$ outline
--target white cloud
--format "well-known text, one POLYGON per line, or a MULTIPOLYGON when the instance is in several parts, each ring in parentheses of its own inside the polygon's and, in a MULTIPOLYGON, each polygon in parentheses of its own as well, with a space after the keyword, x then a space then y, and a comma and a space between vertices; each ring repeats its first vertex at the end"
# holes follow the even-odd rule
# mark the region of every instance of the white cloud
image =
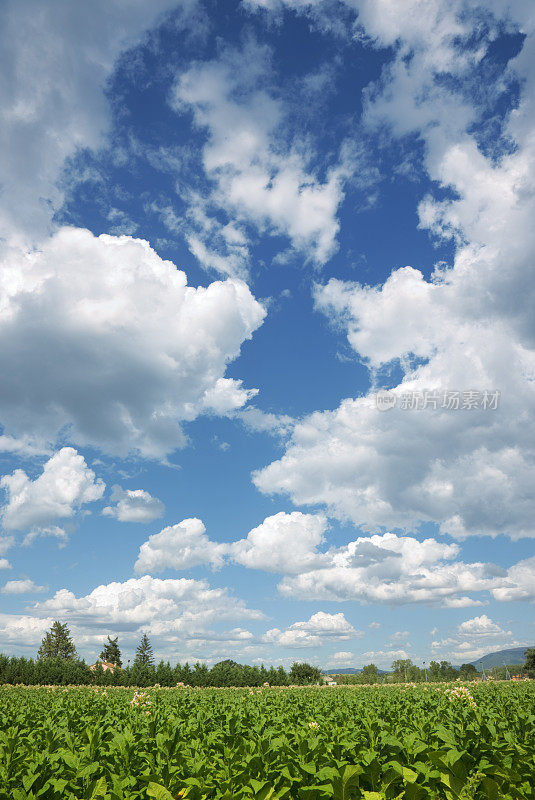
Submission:
POLYGON ((230 543, 215 542, 206 535, 204 524, 198 519, 187 519, 152 536, 141 546, 135 568, 137 572, 159 572, 166 568, 183 569, 208 563, 214 568, 220 568, 225 561, 233 561, 250 568, 287 574, 292 574, 318 566, 325 562, 325 556, 318 552, 317 548, 324 540, 324 534, 327 527, 326 519, 321 515, 281 512, 267 518, 258 526, 250 531, 246 538, 230 543))
POLYGON ((498 650, 516 646, 520 643, 512 638, 512 631, 503 629, 500 625, 491 619, 484 613, 483 615, 466 620, 458 625, 457 629, 452 635, 440 640, 433 641, 431 645, 435 657, 443 657, 455 664, 465 663, 476 660, 487 653, 489 649, 498 650))
POLYGON ((493 590, 494 599, 505 602, 524 600, 527 601, 535 601, 535 556, 521 561, 509 568, 507 572, 507 580, 493 590))
POLYGON ((339 225, 335 215, 343 196, 341 187, 347 168, 342 164, 328 171, 324 181, 316 175, 309 164, 310 159, 302 142, 286 143, 284 105, 265 88, 270 72, 270 53, 268 48, 249 39, 240 51, 227 48, 216 61, 194 64, 177 79, 172 102, 177 111, 193 113, 195 125, 208 134, 202 157, 202 166, 213 187, 207 197, 190 196, 190 220, 195 230, 187 235, 190 249, 205 267, 227 274, 244 273, 250 255, 244 227, 252 222, 260 232, 288 236, 294 249, 305 253, 309 260, 322 265, 337 250, 336 237, 339 225), (214 211, 223 209, 232 221, 224 226, 217 224, 214 211))
POLYGON ((410 635, 408 630, 403 630, 405 631, 398 631, 394 633, 391 637, 392 641, 394 642, 398 642, 404 639, 407 639, 410 635))
POLYGON ((41 618, 29 615, 13 615, 0 613, 0 642, 3 647, 7 645, 15 645, 20 653, 20 647, 38 647, 46 631, 50 628, 54 621, 54 617, 46 618, 41 618))
POLYGON ((401 659, 405 660, 411 658, 411 654, 407 650, 401 649, 390 649, 388 650, 372 650, 362 653, 361 659, 367 663, 374 663, 381 668, 389 669, 394 661, 401 659))
POLYGON ((157 534, 151 535, 147 541, 141 545, 134 569, 139 573, 148 573, 160 572, 166 569, 172 569, 181 570, 200 565, 209 564, 214 568, 222 567, 227 547, 223 544, 219 544, 211 541, 205 532, 205 527, 201 520, 193 518, 165 528, 157 534))
MULTIPOLYGON (((388 533, 360 537, 341 547, 331 547, 323 552, 318 548, 325 544, 326 519, 321 515, 280 512, 267 518, 245 538, 232 543, 216 542, 207 536, 203 523, 197 519, 185 520, 152 536, 141 546, 135 568, 137 572, 160 572, 168 568, 181 570, 204 564, 217 569, 230 561, 249 568, 278 573, 284 576, 278 585, 279 592, 285 597, 316 601, 350 601, 363 603, 440 605, 450 608, 480 607, 488 594, 497 600, 535 599, 535 558, 519 562, 507 570, 491 563, 460 561, 460 545, 388 533)), ((303 629, 297 622, 286 636, 286 641, 311 640, 295 632, 303 629)), ((371 623, 370 628, 379 629, 380 623, 371 623)))
POLYGON ((41 474, 34 481, 21 469, 17 469, 10 475, 4 475, 0 481, 0 488, 4 489, 7 495, 7 504, 2 508, 1 517, 3 526, 6 530, 31 532, 48 531, 63 538, 64 531, 54 523, 72 518, 85 504, 93 502, 101 498, 105 488, 104 484, 87 465, 84 458, 73 448, 65 447, 52 456, 44 465, 41 474))
POLYGON ((157 256, 146 242, 128 237, 94 236, 87 230, 63 228, 43 245, 42 249, 26 255, 14 253, 4 262, 0 283, 4 299, 0 309, 0 334, 5 344, 0 353, 0 370, 4 378, 0 415, 7 431, 14 436, 33 435, 44 441, 54 440, 61 430, 74 444, 95 446, 109 453, 122 455, 136 451, 147 457, 161 457, 186 443, 180 424, 205 413, 229 413, 242 406, 254 392, 244 389, 240 381, 223 377, 228 363, 238 356, 242 345, 262 322, 266 312, 240 280, 226 280, 195 289, 187 286, 185 274, 157 256))
MULTIPOLYGON (((398 407, 383 414, 376 409, 373 395, 343 400, 337 409, 310 415, 295 426, 284 456, 255 475, 255 484, 265 493, 287 493, 297 505, 323 505, 334 515, 371 531, 386 527, 414 529, 423 522, 439 523, 441 532, 460 539, 473 535, 534 536, 535 500, 531 488, 535 466, 535 365, 532 264, 535 253, 535 146, 531 135, 535 113, 532 48, 534 25, 526 8, 516 4, 514 11, 529 36, 511 68, 525 82, 519 105, 504 122, 504 134, 516 147, 493 160, 467 129, 481 111, 464 81, 473 80, 473 72, 494 32, 477 48, 459 43, 473 31, 477 16, 456 17, 460 4, 359 2, 359 21, 381 46, 396 44, 396 60, 367 100, 366 121, 371 126, 388 126, 397 137, 416 134, 423 144, 424 166, 430 178, 455 195, 455 200, 426 198, 420 206, 420 226, 457 244, 453 267, 439 268, 429 280, 411 266, 395 270, 381 288, 332 280, 315 291, 316 306, 347 333, 349 343, 369 366, 373 384, 379 369, 398 364, 404 372, 404 380, 392 389, 398 407), (402 410, 402 396, 411 391, 501 390, 498 411, 402 410), (450 89, 438 74, 453 76, 450 89)), ((505 14, 504 4, 494 3, 495 12, 505 14)))
POLYGON ((462 622, 458 627, 459 634, 469 636, 477 636, 494 637, 497 635, 506 635, 506 632, 496 623, 484 614, 462 622))
POLYGON ((104 515, 113 517, 122 522, 133 522, 146 523, 150 522, 164 514, 165 508, 164 504, 158 499, 152 496, 148 491, 140 489, 130 490, 123 490, 119 485, 112 486, 111 500, 115 505, 105 507, 102 512, 104 515))
POLYGON ((13 536, 9 535, 8 536, 4 535, 0 535, 0 555, 4 555, 13 545, 15 541, 13 536))
POLYGON ((0 558, 0 569, 10 569, 13 567, 12 566, 8 560, 9 559, 4 558, 0 558))
POLYGON ((2 594, 14 595, 25 594, 33 594, 42 592, 46 590, 45 586, 36 585, 31 579, 21 579, 19 580, 12 580, 7 582, 0 590, 2 594))
POLYGON ((327 528, 327 521, 322 515, 304 514, 300 512, 285 513, 280 512, 265 519, 263 523, 250 531, 247 537, 232 544, 230 548, 230 555, 233 560, 247 567, 288 574, 297 573, 320 564, 324 558, 316 549, 324 540, 324 535, 327 528))
POLYGON ((339 651, 333 654, 332 659, 333 660, 339 663, 340 662, 347 664, 348 663, 354 661, 355 657, 352 652, 344 651, 339 651))
MULTIPOLYGON (((62 166, 78 149, 99 147, 108 126, 109 108, 103 90, 119 53, 136 43, 162 13, 175 7, 176 3, 169 0, 156 0, 148 4, 143 0, 95 0, 91 3, 66 3, 61 0, 24 0, 5 0, 0 9, 0 149, 3 154, 0 170, 0 235, 11 241, 34 243, 50 230, 52 217, 63 201, 63 192, 58 184, 62 166)), ((182 24, 187 24, 188 15, 197 3, 185 0, 181 4, 182 24)))
POLYGON ((294 575, 286 575, 279 584, 279 590, 283 596, 308 600, 355 601, 363 603, 396 604, 413 603, 443 606, 453 608, 481 606, 484 601, 471 595, 490 594, 495 600, 535 599, 533 590, 535 571, 535 558, 519 562, 506 570, 492 563, 474 562, 468 563, 458 560, 459 548, 456 544, 449 545, 432 539, 419 540, 413 537, 388 534, 361 537, 345 546, 328 550, 320 567, 294 575))
POLYGON ((362 632, 356 630, 346 619, 343 613, 331 614, 323 612, 317 612, 311 616, 309 620, 294 623, 285 630, 275 628, 266 632, 262 638, 263 642, 276 644, 280 646, 297 648, 306 647, 319 647, 327 641, 337 641, 362 636, 362 632))
POLYGON ((58 590, 52 598, 35 604, 31 610, 38 616, 53 616, 87 629, 96 628, 110 628, 115 631, 134 631, 146 628, 153 635, 164 639, 170 635, 196 633, 212 623, 232 619, 262 619, 262 613, 248 608, 242 600, 236 598, 226 589, 212 589, 206 581, 181 578, 163 580, 145 575, 139 578, 101 585, 85 596, 76 597, 74 593, 66 589, 58 590))
POLYGON ((235 412, 235 417, 241 421, 248 430, 255 432, 262 432, 269 433, 273 435, 284 436, 290 432, 296 420, 288 415, 265 412, 251 405, 246 408, 235 412))

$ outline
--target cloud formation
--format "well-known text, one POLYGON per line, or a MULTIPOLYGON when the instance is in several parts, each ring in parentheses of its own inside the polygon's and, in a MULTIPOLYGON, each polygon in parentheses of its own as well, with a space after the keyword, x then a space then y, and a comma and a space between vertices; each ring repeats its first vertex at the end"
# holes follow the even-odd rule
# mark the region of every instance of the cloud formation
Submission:
POLYGON ((319 611, 312 615, 308 621, 295 622, 283 631, 277 628, 268 630, 261 639, 265 642, 277 644, 283 647, 294 648, 319 647, 327 641, 340 641, 362 636, 363 632, 355 630, 353 626, 349 623, 342 612, 331 614, 319 611))
POLYGON ((88 628, 111 629, 115 631, 133 631, 146 629, 156 636, 164 636, 180 633, 194 633, 214 622, 232 619, 262 619, 263 613, 247 607, 243 601, 236 598, 226 589, 212 589, 206 581, 181 578, 163 580, 146 575, 124 581, 100 585, 87 595, 79 597, 67 589, 58 590, 52 598, 35 604, 31 610, 38 616, 60 618, 88 628))
MULTIPOLYGON (((535 150, 532 133, 535 118, 533 58, 535 20, 525 4, 494 4, 495 13, 505 15, 508 8, 528 35, 522 51, 510 64, 504 83, 514 79, 524 83, 519 104, 504 121, 502 137, 516 146, 488 153, 488 142, 471 131, 472 124, 487 110, 483 99, 469 89, 496 29, 489 18, 488 36, 476 48, 470 42, 478 14, 459 16, 460 4, 406 2, 401 4, 358 2, 359 22, 381 47, 396 44, 396 55, 377 85, 369 88, 364 120, 370 129, 389 130, 394 138, 417 137, 423 148, 423 166, 447 199, 425 196, 419 205, 420 227, 456 245, 453 266, 438 265, 429 279, 412 266, 394 270, 381 287, 333 280, 315 290, 316 307, 347 335, 349 344, 369 368, 372 385, 377 384, 379 370, 402 369, 404 379, 391 389, 397 406, 386 413, 377 411, 374 394, 343 400, 335 411, 315 412, 296 425, 283 457, 254 474, 255 483, 264 493, 286 493, 296 504, 323 506, 340 519, 349 519, 367 531, 396 527, 413 530, 423 522, 435 522, 443 533, 458 538, 505 534, 513 539, 534 536, 535 501, 530 488, 535 470, 535 341, 532 269, 535 247, 532 220, 535 215, 535 150), (501 391, 498 410, 456 410, 430 405, 419 411, 403 409, 404 397, 452 391, 501 391)), ((494 99, 501 91, 498 84, 489 92, 494 99)))
POLYGON ((36 585, 31 579, 22 579, 18 580, 7 581, 0 590, 2 594, 12 595, 31 594, 39 593, 46 590, 45 586, 36 585))
POLYGON ((325 263, 337 249, 336 237, 339 227, 336 213, 343 198, 342 187, 348 168, 343 162, 331 168, 323 179, 315 173, 305 148, 298 140, 288 143, 286 111, 280 98, 271 93, 266 85, 271 71, 269 49, 249 38, 241 50, 227 48, 216 61, 195 63, 178 77, 173 91, 173 107, 181 113, 192 112, 195 126, 207 135, 202 154, 202 166, 212 188, 206 195, 189 195, 191 227, 187 239, 191 250, 204 267, 226 274, 243 274, 247 267, 249 248, 246 226, 253 224, 259 232, 287 236, 293 249, 305 254, 307 260, 320 265, 325 263), (229 222, 224 225, 217 224, 216 212, 222 210, 229 215, 229 222))
MULTIPOLYGON (((123 0, 95 0, 91 4, 65 3, 61 0, 25 0, 5 0, 0 7, 0 148, 5 155, 0 166, 0 237, 23 246, 35 244, 52 229, 52 217, 63 202, 64 192, 59 180, 65 161, 82 148, 95 148, 101 144, 109 122, 109 105, 104 93, 105 84, 120 53, 140 40, 148 27, 164 13, 177 5, 173 0, 155 0, 149 5, 143 0, 129 0, 127 11, 123 0)), ((188 16, 197 4, 192 0, 183 0, 178 21, 187 26, 188 16)))
POLYGON ((242 281, 228 280, 197 288, 188 287, 185 274, 157 255, 146 242, 128 237, 95 236, 85 229, 63 228, 32 254, 13 253, 3 264, 0 286, 4 299, 0 312, 0 334, 5 344, 0 353, 0 370, 4 376, 0 417, 7 431, 15 436, 31 435, 38 440, 52 441, 61 433, 77 445, 89 445, 113 454, 137 453, 148 458, 161 458, 187 442, 180 425, 202 414, 225 414, 243 406, 255 392, 244 388, 239 380, 224 377, 227 364, 238 356, 242 345, 263 321, 265 311, 242 281))
POLYGON ((71 447, 63 447, 44 464, 42 474, 33 480, 21 469, 17 469, 10 475, 4 475, 0 480, 0 487, 6 492, 7 501, 0 511, 3 528, 9 531, 21 531, 31 536, 47 530, 61 537, 64 533, 60 523, 71 518, 85 505, 99 500, 104 493, 105 485, 86 464, 84 457, 71 447))
POLYGON ((513 639, 512 631, 503 629, 500 625, 483 613, 482 615, 464 621, 458 625, 456 630, 444 639, 432 641, 431 645, 434 658, 444 657, 455 664, 467 663, 476 660, 491 650, 498 650, 518 646, 519 642, 513 639))
POLYGON ((140 548, 135 571, 157 573, 169 569, 181 570, 203 565, 217 569, 232 562, 251 568, 283 575, 277 589, 284 597, 312 601, 354 601, 362 603, 440 605, 451 608, 481 606, 489 595, 500 601, 535 600, 535 558, 520 561, 506 570, 493 563, 460 561, 460 547, 430 538, 422 539, 390 533, 362 536, 340 547, 325 547, 326 518, 321 515, 281 512, 267 518, 244 538, 231 543, 219 542, 210 539, 200 519, 189 519, 151 536, 140 548))
POLYGON ((130 490, 125 490, 117 485, 113 485, 111 495, 111 501, 115 505, 103 507, 102 515, 113 517, 121 522, 128 522, 147 523, 156 519, 164 514, 165 508, 164 504, 157 498, 153 497, 148 491, 140 489, 130 490))
POLYGON ((210 565, 214 568, 222 567, 227 549, 225 545, 212 542, 205 532, 205 527, 200 519, 186 519, 175 525, 167 527, 157 534, 151 535, 147 541, 141 545, 134 568, 137 573, 157 573, 169 569, 181 570, 190 568, 200 565, 210 565))

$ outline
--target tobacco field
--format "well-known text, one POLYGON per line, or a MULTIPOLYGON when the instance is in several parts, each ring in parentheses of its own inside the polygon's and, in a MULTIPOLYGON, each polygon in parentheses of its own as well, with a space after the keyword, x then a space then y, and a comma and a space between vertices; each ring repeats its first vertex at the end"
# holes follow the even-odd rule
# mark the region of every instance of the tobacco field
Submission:
POLYGON ((0 687, 0 800, 67 800, 97 798, 108 800, 203 798, 275 800, 281 798, 304 800, 349 799, 380 800, 387 798, 466 800, 522 800, 535 797, 535 682, 470 684, 464 689, 454 685, 334 687, 330 688, 193 689, 189 688, 136 690, 122 688, 0 687))

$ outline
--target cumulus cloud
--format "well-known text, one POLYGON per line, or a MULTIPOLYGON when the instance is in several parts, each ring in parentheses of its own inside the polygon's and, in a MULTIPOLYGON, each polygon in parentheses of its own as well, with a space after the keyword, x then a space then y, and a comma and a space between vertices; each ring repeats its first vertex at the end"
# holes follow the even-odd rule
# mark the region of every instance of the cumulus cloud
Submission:
POLYGON ((401 659, 405 660, 411 657, 410 653, 406 650, 402 649, 387 649, 385 650, 372 650, 362 653, 361 658, 368 663, 374 663, 380 667, 389 669, 394 661, 401 659))
POLYGON ((331 614, 323 612, 317 612, 311 616, 308 621, 296 622, 284 630, 276 628, 267 631, 261 639, 267 643, 274 643, 283 647, 299 648, 304 647, 318 647, 327 641, 335 641, 344 640, 364 635, 361 631, 357 631, 347 620, 343 613, 331 614))
POLYGON ((506 602, 523 600, 526 601, 535 601, 535 556, 523 560, 510 567, 507 572, 507 580, 493 590, 493 595, 496 600, 506 602))
POLYGON ((7 582, 0 590, 2 594, 12 595, 29 594, 33 594, 42 592, 46 590, 45 586, 36 585, 31 579, 21 579, 19 580, 12 580, 7 582))
POLYGON ((0 487, 6 492, 7 500, 1 511, 2 526, 7 530, 14 531, 23 531, 29 534, 47 530, 62 538, 65 531, 55 523, 72 518, 84 505, 100 499, 104 493, 105 485, 87 465, 84 458, 74 448, 66 447, 60 450, 45 463, 41 474, 33 480, 21 469, 17 469, 10 475, 4 475, 0 480, 0 487))
POLYGON ((123 490, 119 485, 112 486, 111 500, 115 505, 105 507, 102 512, 104 515, 113 517, 119 521, 124 522, 133 522, 146 523, 150 522, 164 514, 165 508, 164 504, 145 490, 140 489, 132 490, 123 490))
POLYGON ((15 615, 0 613, 0 640, 3 646, 10 645, 14 645, 18 648, 25 647, 29 647, 34 648, 38 647, 46 631, 49 630, 54 621, 54 617, 46 618, 42 618, 31 615, 15 615))
POLYGON ((124 455, 135 451, 146 457, 161 458, 187 441, 180 425, 204 413, 225 414, 242 407, 255 392, 242 387, 241 381, 224 377, 227 364, 238 356, 242 345, 262 322, 266 312, 240 280, 228 280, 197 288, 188 287, 185 274, 157 255, 146 242, 128 237, 95 236, 85 229, 63 228, 38 250, 26 255, 15 251, 4 261, 0 282, 3 299, 0 309, 0 334, 5 344, 0 354, 0 370, 4 377, 0 416, 6 431, 15 436, 32 434, 43 441, 55 440, 60 431, 77 445, 91 445, 109 453, 124 455))
POLYGON ((249 247, 245 233, 246 225, 253 223, 259 231, 288 237, 293 248, 304 253, 313 263, 322 264, 337 250, 336 237, 339 225, 335 215, 343 197, 341 186, 347 170, 343 163, 331 169, 323 180, 315 174, 309 163, 310 159, 302 145, 298 141, 288 144, 284 130, 286 113, 281 101, 266 89, 270 72, 270 50, 249 39, 241 50, 226 49, 216 61, 194 64, 177 78, 173 96, 173 105, 178 112, 191 112, 196 126, 208 134, 202 155, 202 166, 212 188, 206 196, 190 196, 190 221, 193 226, 187 237, 191 251, 205 267, 227 274, 244 273, 249 257, 249 247), (222 226, 216 222, 216 212, 225 211, 232 220, 222 226))
POLYGON ((353 653, 348 651, 339 651, 333 654, 332 659, 334 661, 338 664, 343 663, 341 664, 346 664, 354 660, 355 657, 353 653))
POLYGON ((232 619, 260 619, 264 616, 260 611, 249 609, 243 601, 235 597, 226 589, 212 589, 206 581, 181 578, 164 580, 145 576, 124 581, 100 585, 87 595, 79 597, 67 589, 58 590, 52 598, 35 604, 31 609, 36 616, 60 618, 86 628, 101 628, 104 632, 108 627, 115 631, 137 631, 145 627, 155 636, 164 637, 174 634, 196 633, 212 623, 232 619))
POLYGON ((519 599, 534 600, 535 559, 531 558, 517 563, 506 570, 492 563, 476 562, 465 562, 459 559, 459 547, 455 544, 447 544, 431 538, 421 541, 413 537, 387 533, 358 538, 339 548, 331 548, 325 553, 319 567, 284 576, 278 587, 283 596, 308 600, 355 601, 363 603, 396 604, 415 603, 456 608, 481 606, 489 594, 494 600, 508 601, 519 599))
MULTIPOLYGON (((161 14, 176 6, 174 0, 156 0, 149 5, 143 0, 129 0, 127 5, 121 0, 96 0, 90 4, 68 3, 58 0, 43 3, 38 0, 6 0, 0 7, 0 149, 5 156, 0 166, 0 236, 11 242, 33 244, 50 230, 53 214, 61 206, 64 195, 59 183, 62 166, 78 149, 99 147, 108 128, 109 106, 103 90, 119 54, 140 39, 148 27, 156 22, 161 14)), ((189 14, 195 7, 193 0, 184 0, 177 23, 187 24, 189 14)))
POLYGON ((250 531, 246 538, 235 542, 230 548, 230 555, 233 560, 247 567, 273 572, 296 573, 309 569, 322 562, 324 556, 317 552, 317 548, 324 540, 324 535, 327 528, 327 521, 322 515, 304 514, 300 512, 284 513, 279 513, 266 518, 263 523, 250 531))
POLYGON ((312 600, 351 600, 366 603, 420 603, 462 606, 482 602, 473 600, 467 593, 474 592, 491 591, 497 584, 498 579, 493 576, 494 567, 480 563, 467 564, 456 560, 459 546, 440 543, 433 539, 423 540, 388 533, 359 538, 343 547, 328 551, 329 561, 321 568, 282 578, 278 588, 284 596, 312 600))
POLYGON ((223 544, 219 544, 210 540, 206 533, 206 528, 200 519, 186 519, 179 523, 165 528, 157 534, 151 535, 147 541, 141 545, 134 569, 139 573, 149 573, 160 572, 166 569, 184 570, 195 566, 209 564, 214 568, 222 567, 227 547, 223 544))
POLYGON ((484 614, 462 622, 458 627, 459 634, 469 636, 489 636, 493 637, 497 635, 506 635, 506 632, 496 623, 484 614))
POLYGON ((9 559, 4 558, 0 558, 0 569, 10 569, 12 566, 8 560, 9 559))
MULTIPOLYGON (((333 280, 315 290, 316 306, 346 333, 350 345, 368 365, 374 389, 379 369, 400 366, 404 379, 391 390, 397 406, 386 413, 377 411, 374 394, 343 400, 337 409, 310 415, 295 426, 284 456, 255 474, 255 484, 266 493, 287 493, 296 504, 327 506, 331 514, 372 531, 389 526, 414 530, 422 522, 437 523, 442 533, 461 539, 474 535, 534 536, 535 500, 531 488, 535 466, 535 341, 532 268, 535 246, 532 220, 535 214, 535 149, 532 132, 535 116, 533 58, 535 19, 524 3, 508 9, 527 35, 523 50, 509 66, 510 73, 524 83, 520 104, 503 122, 503 135, 516 145, 494 156, 469 128, 481 112, 479 96, 469 89, 495 28, 475 47, 470 42, 478 14, 458 16, 459 4, 409 2, 405 3, 358 3, 360 25, 382 46, 396 45, 396 56, 377 86, 369 90, 365 118, 369 127, 388 127, 395 137, 418 136, 422 145, 427 175, 454 199, 421 198, 419 225, 439 237, 453 240, 456 250, 452 267, 437 267, 429 279, 412 266, 396 269, 380 288, 333 280), (454 410, 430 403, 419 411, 403 408, 410 396, 424 397, 452 391, 501 391, 498 409, 454 410), (438 75, 449 74, 453 79, 448 85, 438 75)), ((506 4, 494 3, 493 10, 505 16, 506 4)))
MULTIPOLYGON (((493 563, 461 561, 459 545, 391 533, 362 536, 340 547, 326 547, 325 536, 327 521, 323 515, 280 512, 267 518, 244 538, 230 543, 210 540, 202 521, 190 518, 153 535, 141 546, 135 568, 137 572, 160 572, 168 568, 180 570, 202 565, 218 568, 229 562, 282 575, 277 589, 284 597, 318 601, 351 601, 363 603, 440 605, 451 608, 478 607, 490 596, 497 600, 535 599, 535 558, 520 561, 506 570, 493 563)), ((287 637, 296 639, 295 630, 301 630, 298 624, 287 637)), ((378 629, 378 622, 369 626, 378 629)))
POLYGON ((434 640, 431 645, 435 658, 442 655, 454 663, 464 663, 475 660, 488 652, 490 647, 496 650, 517 646, 519 642, 512 638, 512 631, 503 629, 500 625, 485 614, 463 621, 451 635, 441 640, 434 640))
POLYGON ((324 540, 324 534, 327 527, 326 518, 320 515, 280 512, 267 518, 258 526, 250 531, 246 538, 230 543, 215 542, 207 536, 204 524, 198 519, 187 519, 152 536, 141 546, 135 568, 137 572, 159 572, 167 568, 184 569, 203 564, 218 568, 228 560, 254 569, 291 574, 312 568, 324 562, 325 556, 318 552, 317 548, 324 540))

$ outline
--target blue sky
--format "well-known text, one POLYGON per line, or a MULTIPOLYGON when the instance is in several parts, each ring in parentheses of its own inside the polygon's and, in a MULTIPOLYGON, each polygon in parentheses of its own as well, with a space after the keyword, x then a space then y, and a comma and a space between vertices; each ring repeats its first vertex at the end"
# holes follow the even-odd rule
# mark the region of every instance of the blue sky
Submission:
POLYGON ((0 221, 0 368, 4 377, 0 395, 0 650, 33 655, 54 618, 69 623, 80 654, 93 660, 107 635, 117 635, 127 660, 145 631, 157 655, 172 661, 312 662, 325 666, 390 665, 394 659, 471 661, 492 650, 534 642, 535 556, 533 546, 534 387, 533 270, 535 12, 528 0, 495 0, 483 4, 412 0, 177 2, 97 2, 86 8, 59 0, 4 3, 2 14, 0 221), (376 392, 386 392, 392 409, 380 411, 376 392))

